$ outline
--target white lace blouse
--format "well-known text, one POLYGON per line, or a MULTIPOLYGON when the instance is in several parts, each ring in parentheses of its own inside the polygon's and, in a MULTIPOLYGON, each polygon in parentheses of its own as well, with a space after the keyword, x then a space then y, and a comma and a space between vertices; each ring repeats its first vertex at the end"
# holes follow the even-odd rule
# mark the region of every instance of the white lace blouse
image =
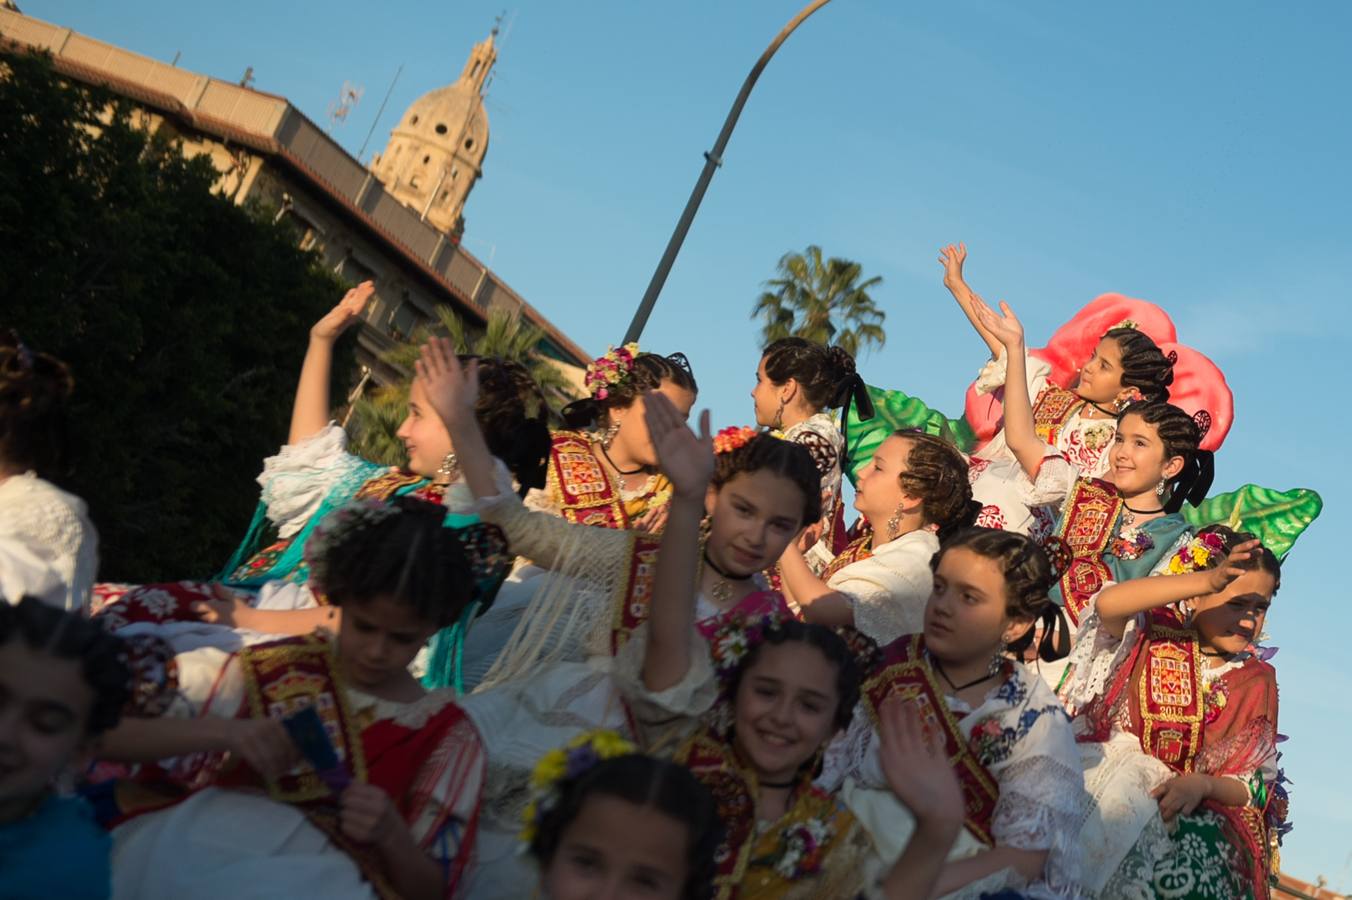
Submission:
POLYGON ((31 471, 0 481, 0 588, 11 602, 16 602, 25 594, 36 596, 48 603, 69 610, 82 610, 88 606, 98 567, 98 535, 87 515, 85 501, 59 489, 31 471))

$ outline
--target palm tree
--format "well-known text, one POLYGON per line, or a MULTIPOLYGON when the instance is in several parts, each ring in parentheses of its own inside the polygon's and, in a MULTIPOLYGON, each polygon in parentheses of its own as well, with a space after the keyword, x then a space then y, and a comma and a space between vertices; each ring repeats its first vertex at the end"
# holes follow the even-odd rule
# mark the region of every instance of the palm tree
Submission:
POLYGON ((764 323, 762 330, 765 344, 787 336, 797 336, 827 345, 836 344, 855 356, 861 348, 882 347, 886 341, 882 324, 886 313, 878 308, 868 292, 883 282, 879 275, 861 281, 862 267, 857 262, 835 257, 824 260, 820 246, 812 245, 803 254, 789 253, 782 257, 777 266, 778 276, 765 284, 770 289, 762 293, 753 309, 752 318, 763 317, 764 323))
MULTIPOLYGON (((545 330, 522 320, 519 310, 494 308, 489 311, 484 332, 471 338, 462 319, 447 307, 437 307, 436 312, 438 320, 435 324, 418 326, 410 337, 381 355, 383 362, 411 376, 422 345, 433 334, 450 337, 458 353, 500 358, 522 363, 542 389, 555 410, 575 398, 575 388, 560 370, 543 356, 537 348, 546 336, 545 330)), ((349 424, 352 452, 379 464, 396 465, 404 460, 403 444, 395 435, 407 411, 408 382, 380 387, 354 403, 349 424)))

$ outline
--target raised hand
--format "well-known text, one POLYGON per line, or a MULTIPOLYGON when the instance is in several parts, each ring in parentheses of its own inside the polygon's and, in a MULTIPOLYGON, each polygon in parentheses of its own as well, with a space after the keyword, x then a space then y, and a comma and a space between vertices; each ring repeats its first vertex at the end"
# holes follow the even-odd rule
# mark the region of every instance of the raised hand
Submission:
POLYGON ((311 327, 311 339, 325 341, 333 341, 356 322, 369 301, 375 290, 374 282, 368 280, 348 291, 339 303, 311 327))
POLYGON ((879 707, 879 727, 881 740, 880 759, 885 777, 894 793, 921 823, 961 824, 964 813, 964 802, 957 779, 942 749, 925 734, 916 701, 893 695, 879 707))
POLYGON ((634 529, 649 535, 659 535, 665 527, 669 514, 670 507, 666 502, 651 508, 644 512, 634 524, 634 529))
POLYGON ((964 284, 962 270, 967 254, 965 244, 960 243, 956 245, 949 245, 941 249, 938 261, 944 266, 944 275, 943 282, 945 286, 951 289, 964 284))
POLYGON ((1023 326, 1007 303, 1001 300, 999 315, 978 296, 974 294, 973 299, 974 310, 982 326, 986 329, 1007 348, 1021 346, 1024 339, 1023 326))
POLYGON ((658 456, 660 469, 672 482, 674 494, 686 499, 696 499, 702 501, 714 472, 715 464, 708 409, 700 414, 700 433, 698 437, 691 431, 684 418, 665 395, 653 390, 644 395, 644 414, 651 441, 658 456))
POLYGON ((415 363, 416 377, 422 384, 430 403, 449 431, 458 425, 473 421, 479 391, 479 379, 477 362, 462 367, 450 339, 432 336, 421 349, 419 358, 415 363))
POLYGON ((1245 574, 1246 570, 1237 565, 1253 557, 1253 553, 1262 543, 1257 539, 1239 544, 1232 549, 1222 564, 1213 569, 1207 570, 1210 585, 1214 593, 1222 591, 1238 578, 1245 574))

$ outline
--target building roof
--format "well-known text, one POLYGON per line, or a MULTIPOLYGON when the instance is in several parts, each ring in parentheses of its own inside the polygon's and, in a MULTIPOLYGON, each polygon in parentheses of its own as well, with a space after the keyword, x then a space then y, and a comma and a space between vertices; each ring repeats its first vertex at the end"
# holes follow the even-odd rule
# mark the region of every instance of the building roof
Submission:
POLYGON ((185 70, 37 19, 0 7, 0 37, 7 46, 50 52, 57 72, 72 79, 104 88, 154 109, 196 131, 245 146, 284 167, 340 209, 369 236, 403 258, 409 267, 478 323, 484 324, 488 307, 497 304, 520 309, 524 319, 541 328, 564 362, 585 367, 592 357, 489 270, 487 266, 391 196, 378 179, 285 98, 185 70))

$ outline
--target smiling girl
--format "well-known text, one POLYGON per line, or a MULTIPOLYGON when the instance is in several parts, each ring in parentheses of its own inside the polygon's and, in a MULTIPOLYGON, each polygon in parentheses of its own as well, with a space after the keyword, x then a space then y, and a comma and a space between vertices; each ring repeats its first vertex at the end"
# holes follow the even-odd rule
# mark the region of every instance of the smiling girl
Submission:
POLYGON ((881 644, 921 629, 924 606, 931 588, 930 560, 938 550, 942 536, 973 523, 979 508, 972 500, 965 460, 957 450, 936 436, 914 432, 898 432, 884 441, 858 476, 854 504, 868 526, 818 577, 812 573, 803 553, 792 544, 780 559, 780 574, 787 595, 798 604, 804 620, 831 626, 851 625, 881 644))
POLYGON ((182 695, 166 718, 128 720, 108 736, 102 753, 106 759, 163 765, 143 770, 136 781, 117 785, 121 823, 115 830, 114 883, 120 895, 148 898, 236 896, 244 879, 279 895, 445 897, 457 892, 474 844, 485 762, 479 736, 448 690, 426 693, 407 669, 421 645, 484 591, 493 591, 511 563, 500 533, 488 526, 443 527, 444 508, 407 497, 390 502, 358 501, 331 514, 309 539, 306 562, 316 583, 344 613, 333 642, 312 636, 256 644, 233 655, 208 647, 176 657, 182 695), (280 720, 304 709, 317 710, 337 763, 319 772, 300 757, 280 720))
POLYGON ((1267 897, 1272 850, 1269 837, 1282 831, 1286 803, 1277 764, 1277 688, 1275 672, 1255 646, 1281 578, 1279 560, 1251 536, 1216 525, 1203 530, 1171 560, 1168 576, 1110 584, 1094 599, 1076 642, 1074 680, 1063 693, 1076 710, 1088 786, 1094 802, 1082 833, 1087 858, 1086 889, 1094 896, 1113 896, 1126 885, 1150 884, 1158 895, 1177 897, 1267 897))
MULTIPOLYGON (((831 749, 821 785, 841 788, 841 797, 868 830, 880 858, 886 862, 896 859, 911 829, 912 817, 889 789, 878 751, 879 710, 890 697, 901 697, 918 706, 926 732, 941 741, 963 791, 966 823, 940 876, 934 894, 973 897, 1005 888, 1018 890, 1023 897, 1067 893, 1077 878, 1073 823, 1084 802, 1076 748, 1067 716, 1051 690, 1029 669, 1009 657, 1021 655, 1033 639, 1034 624, 1054 613, 1046 594, 1054 575, 1042 550, 1025 535, 974 527, 952 537, 934 557, 932 590, 921 633, 905 636, 882 649, 882 660, 862 688, 865 716, 857 717, 847 736, 831 749)), ((1040 651, 1051 650, 1045 636, 1040 651)))

